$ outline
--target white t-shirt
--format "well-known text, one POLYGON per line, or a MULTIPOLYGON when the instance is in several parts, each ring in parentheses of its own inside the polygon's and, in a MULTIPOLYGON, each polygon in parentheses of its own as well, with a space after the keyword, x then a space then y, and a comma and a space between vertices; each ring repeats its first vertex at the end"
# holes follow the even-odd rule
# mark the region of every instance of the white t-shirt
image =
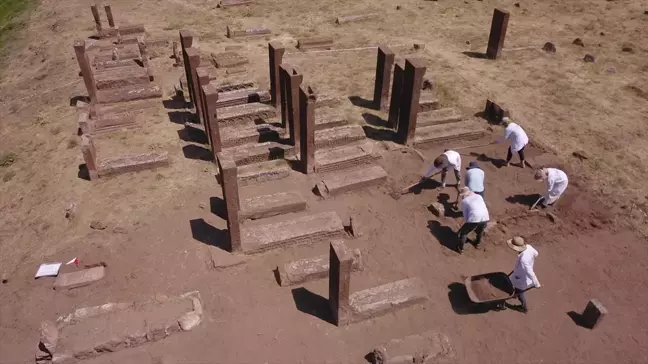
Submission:
POLYGON ((517 152, 523 148, 528 144, 529 140, 527 135, 523 129, 517 124, 512 122, 505 128, 505 133, 504 140, 509 139, 511 140, 511 152, 517 152))
POLYGON ((534 262, 539 253, 528 243, 525 250, 518 254, 514 268, 510 278, 515 288, 522 290, 525 290, 534 286, 541 286, 534 271, 534 262))
POLYGON ((462 201, 462 211, 465 221, 472 223, 485 222, 489 221, 489 215, 487 207, 483 199, 479 194, 472 193, 466 197, 462 201))
POLYGON ((565 172, 561 170, 554 168, 547 168, 547 175, 546 186, 547 190, 545 194, 545 202, 549 204, 553 203, 564 193, 567 188, 568 184, 568 178, 565 172))
POLYGON ((449 150, 443 153, 446 156, 448 160, 451 165, 455 170, 460 171, 461 165, 461 157, 459 153, 455 151, 449 150))

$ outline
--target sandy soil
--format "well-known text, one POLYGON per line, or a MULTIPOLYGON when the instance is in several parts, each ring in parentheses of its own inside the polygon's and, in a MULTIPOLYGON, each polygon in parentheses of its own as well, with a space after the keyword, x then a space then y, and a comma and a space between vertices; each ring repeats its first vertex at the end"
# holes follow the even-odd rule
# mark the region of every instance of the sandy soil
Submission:
MULTIPOLYGON (((291 189, 307 197, 309 211, 335 210, 344 216, 355 215, 367 233, 348 244, 363 251, 368 268, 353 276, 352 291, 412 276, 421 276, 427 283, 431 300, 424 305, 342 329, 323 320, 327 281, 311 282, 302 289, 280 288, 271 271, 287 260, 326 253, 326 243, 252 257, 246 264, 226 271, 212 270, 211 256, 224 236, 225 221, 219 217, 220 193, 213 164, 196 158, 179 123, 184 110, 160 108, 151 114, 151 129, 139 137, 151 149, 169 151, 172 163, 169 168, 120 176, 93 184, 78 177, 78 167, 82 162, 76 135, 76 113, 69 100, 85 93, 71 45, 74 39, 90 36, 94 28, 88 2, 46 0, 31 14, 26 32, 6 50, 12 53, 0 86, 0 154, 15 153, 14 164, 0 167, 0 270, 9 280, 0 286, 0 363, 32 362, 40 321, 68 313, 76 307, 199 290, 205 304, 206 320, 195 332, 179 334, 144 348, 152 357, 180 363, 197 362, 304 362, 357 363, 376 343, 432 329, 447 334, 456 348, 456 363, 610 363, 638 363, 647 361, 646 262, 646 187, 648 151, 643 139, 648 129, 646 16, 641 2, 571 1, 494 2, 489 0, 461 2, 398 1, 323 2, 265 1, 248 8, 220 10, 212 0, 112 1, 117 23, 144 23, 152 35, 176 40, 178 28, 194 30, 203 55, 241 44, 240 52, 250 59, 247 77, 261 84, 268 84, 266 42, 271 39, 294 45, 301 35, 331 35, 339 48, 365 47, 381 43, 405 45, 421 40, 427 47, 416 55, 425 59, 443 104, 471 115, 481 110, 487 96, 511 106, 515 118, 537 139, 557 152, 555 159, 570 174, 571 188, 556 210, 557 222, 524 212, 540 188, 529 170, 498 168, 490 158, 480 158, 487 175, 487 201, 493 218, 504 221, 487 238, 479 252, 467 246, 462 257, 451 250, 460 219, 451 215, 437 221, 427 207, 433 201, 453 201, 455 191, 426 188, 393 201, 390 190, 414 182, 427 166, 415 153, 386 152, 379 163, 390 173, 389 185, 320 202, 310 191, 318 178, 294 174, 287 180, 242 188, 241 196, 291 189), (511 310, 483 313, 468 305, 460 284, 467 275, 511 269, 516 255, 505 248, 504 240, 517 233, 527 236, 540 253, 536 269, 544 288, 528 292, 532 312, 526 315, 511 310), (51 290, 52 280, 32 280, 36 268, 41 262, 66 261, 77 255, 83 264, 107 262, 108 277, 95 285, 63 293, 51 290), (471 57, 461 52, 484 51, 493 6, 512 11, 503 59, 496 62, 471 57), (594 332, 577 326, 567 313, 582 310, 590 298, 599 298, 611 313, 594 332), (270 27, 273 36, 248 40, 225 39, 225 26, 270 27), (380 12, 380 20, 337 27, 332 22, 337 15, 380 12), (555 43, 559 51, 554 55, 539 50, 547 40, 555 43), (93 219, 109 225, 104 231, 89 228, 93 219), (574 150, 584 150, 588 158, 582 161, 571 156, 574 150), (596 64, 582 63, 584 53, 596 55, 596 64), (66 220, 65 209, 76 203, 75 217, 66 220), (583 39, 585 47, 570 44, 576 36, 583 39), (625 43, 632 43, 633 52, 621 52, 625 43)), ((306 81, 329 93, 368 99, 372 93, 375 50, 304 54, 293 49, 285 59, 302 70, 306 81)), ((181 73, 166 56, 151 60, 168 99, 181 73)), ((482 154, 497 160, 506 154, 503 146, 463 150, 464 164, 482 154)), ((355 122, 369 121, 375 112, 347 104, 340 107, 355 122)), ((111 139, 115 145, 139 144, 137 139, 111 139)), ((429 163, 442 149, 424 151, 429 163)), ((530 149, 531 157, 544 152, 530 149)))

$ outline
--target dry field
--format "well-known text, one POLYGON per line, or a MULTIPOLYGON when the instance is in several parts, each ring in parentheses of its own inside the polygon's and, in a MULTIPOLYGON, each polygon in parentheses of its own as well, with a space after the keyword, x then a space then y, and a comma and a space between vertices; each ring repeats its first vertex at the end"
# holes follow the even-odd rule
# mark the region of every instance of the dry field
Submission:
MULTIPOLYGON (((267 42, 276 39, 291 47, 300 36, 334 36, 337 48, 360 48, 382 44, 397 45, 426 44, 416 55, 428 63, 427 76, 436 82, 441 102, 471 116, 482 109, 487 97, 506 105, 534 139, 549 147, 574 183, 561 210, 562 222, 514 221, 508 231, 532 236, 540 253, 536 271, 545 288, 529 293, 531 311, 527 316, 511 311, 470 316, 455 306, 450 286, 464 275, 511 268, 515 257, 500 245, 507 236, 491 235, 483 252, 470 249, 461 257, 446 249, 444 235, 459 222, 449 218, 446 226, 438 226, 425 206, 440 197, 433 189, 393 201, 382 188, 320 202, 309 191, 317 180, 300 175, 262 186, 267 191, 289 187, 307 196, 310 209, 357 215, 368 233, 349 244, 367 254, 367 269, 353 277, 353 291, 411 276, 422 276, 431 292, 429 304, 340 329, 317 317, 328 282, 310 283, 308 308, 296 307, 293 290, 277 287, 271 270, 286 260, 325 253, 326 245, 291 249, 248 260, 244 266, 222 272, 210 268, 227 224, 210 209, 221 198, 212 163, 188 158, 181 125, 171 122, 163 105, 151 112, 152 129, 142 136, 148 149, 169 151, 171 167, 91 182, 79 178, 80 155, 76 111, 69 100, 85 93, 72 46, 73 40, 93 35, 94 25, 87 0, 44 0, 26 16, 26 27, 4 49, 0 99, 0 271, 9 281, 0 285, 0 363, 32 363, 40 321, 70 312, 74 308, 162 293, 176 294, 199 289, 208 314, 201 328, 139 349, 163 363, 359 363, 374 345, 390 339, 433 329, 448 335, 457 353, 450 363, 640 363, 648 361, 647 263, 648 166, 648 6, 642 1, 538 1, 436 1, 414 0, 306 1, 262 0, 250 7, 218 9, 214 0, 111 1, 117 23, 144 23, 150 35, 177 40, 179 28, 192 30, 203 54, 237 44, 250 60, 247 77, 262 85, 268 85, 267 42), (85 263, 107 262, 109 277, 92 286, 64 293, 52 291, 50 281, 32 279, 37 265, 44 262, 65 261, 76 255, 85 263), (502 59, 493 62, 469 55, 485 51, 492 12, 496 7, 512 12, 502 59), (593 332, 576 326, 566 313, 581 310, 590 298, 600 298, 612 314, 593 332), (226 39, 226 25, 272 28, 273 36, 248 40, 226 39), (377 12, 380 19, 338 26, 333 23, 338 15, 377 12), (549 40, 558 47, 555 55, 540 49, 549 40), (107 225, 104 231, 89 228, 95 219, 107 225), (65 210, 75 203, 76 215, 66 220, 65 210), (583 63, 584 54, 594 55, 596 63, 583 63), (573 151, 582 151, 588 159, 573 158, 573 151), (575 38, 582 38, 584 47, 571 44, 575 38)), ((331 94, 371 98, 375 68, 375 49, 304 53, 289 48, 285 61, 299 67, 308 82, 331 94)), ((538 192, 529 172, 513 167, 504 171, 484 161, 489 178, 487 202, 498 220, 518 213, 527 207, 505 200, 512 195, 538 192)), ((427 167, 416 155, 386 151, 381 162, 395 185, 410 183, 427 167)), ((166 55, 151 61, 168 100, 182 71, 166 55)), ((348 103, 341 106, 352 121, 363 124, 365 110, 348 103)), ((500 158, 506 153, 501 146, 469 151, 500 158)), ((242 195, 259 193, 259 185, 241 189, 242 195)), ((429 161, 441 150, 427 150, 424 154, 429 161)))

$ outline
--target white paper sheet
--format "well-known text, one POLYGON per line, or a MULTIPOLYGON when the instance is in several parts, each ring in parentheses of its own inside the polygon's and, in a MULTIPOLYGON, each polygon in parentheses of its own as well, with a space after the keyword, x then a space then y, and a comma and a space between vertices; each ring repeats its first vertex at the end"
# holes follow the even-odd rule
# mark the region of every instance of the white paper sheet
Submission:
POLYGON ((43 277, 48 276, 57 276, 62 263, 51 263, 49 264, 41 264, 37 272, 36 273, 35 278, 43 277))

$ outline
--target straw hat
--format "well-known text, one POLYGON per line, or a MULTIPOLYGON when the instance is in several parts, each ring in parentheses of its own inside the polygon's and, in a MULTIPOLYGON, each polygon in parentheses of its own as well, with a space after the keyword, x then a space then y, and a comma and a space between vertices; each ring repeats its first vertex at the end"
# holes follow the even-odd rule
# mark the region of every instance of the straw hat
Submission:
POLYGON ((512 249, 518 252, 522 252, 527 248, 526 243, 524 239, 521 237, 517 236, 513 238, 506 241, 507 245, 512 249))

